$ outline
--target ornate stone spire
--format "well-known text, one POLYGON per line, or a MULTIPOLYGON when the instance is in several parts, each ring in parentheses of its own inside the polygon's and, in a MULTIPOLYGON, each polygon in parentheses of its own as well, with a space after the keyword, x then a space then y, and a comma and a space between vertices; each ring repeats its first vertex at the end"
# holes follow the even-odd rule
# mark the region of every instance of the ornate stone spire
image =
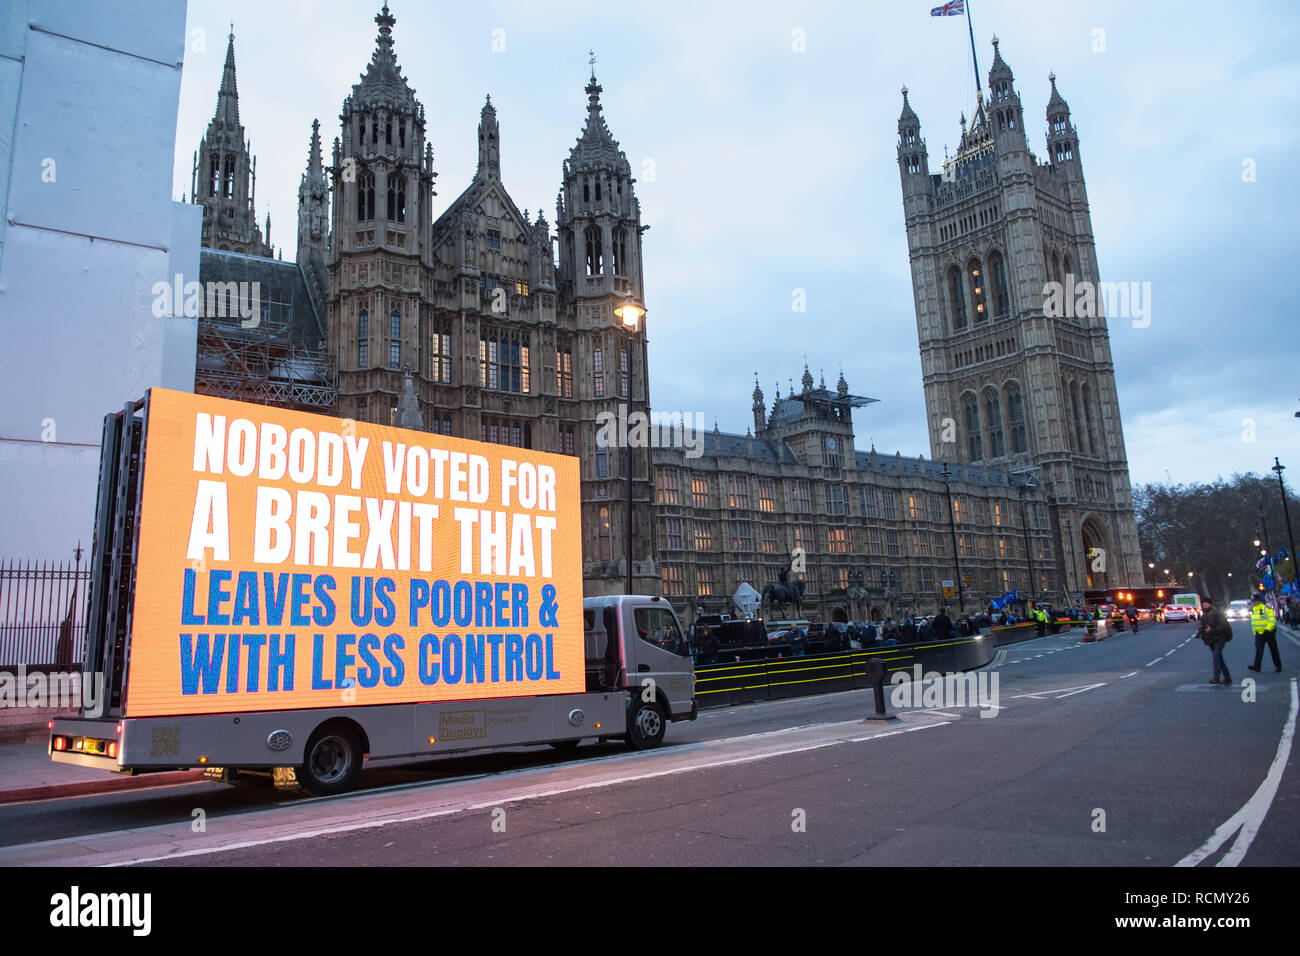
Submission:
POLYGON ((808 366, 805 361, 805 365, 802 380, 803 390, 805 393, 809 391, 813 388, 814 381, 808 366))
POLYGON ((476 176, 500 180, 499 126, 494 108, 488 95, 483 106, 478 131, 478 164, 476 176))
POLYGON ((842 396, 848 395, 849 387, 841 367, 839 378, 837 384, 837 393, 842 396))
POLYGON ((232 128, 239 128, 240 126, 233 40, 233 23, 228 38, 228 45, 215 115, 214 122, 232 128))
POLYGON ((380 105, 414 107, 414 91, 402 74, 396 59, 392 33, 396 18, 391 15, 386 2, 380 13, 374 18, 379 27, 375 49, 366 71, 361 77, 360 83, 353 87, 353 107, 380 105))

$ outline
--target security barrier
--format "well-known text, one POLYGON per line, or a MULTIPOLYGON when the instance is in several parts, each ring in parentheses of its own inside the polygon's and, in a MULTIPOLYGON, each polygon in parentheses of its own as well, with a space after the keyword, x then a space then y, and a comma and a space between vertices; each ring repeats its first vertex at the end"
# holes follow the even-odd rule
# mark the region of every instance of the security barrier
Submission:
POLYGON ((743 662, 721 662, 696 666, 696 696, 700 706, 704 708, 866 688, 871 687, 867 661, 877 657, 885 663, 887 681, 895 671, 910 671, 918 663, 924 672, 952 673, 981 667, 992 661, 997 643, 989 634, 956 640, 924 642, 872 649, 835 652, 805 656, 743 662))

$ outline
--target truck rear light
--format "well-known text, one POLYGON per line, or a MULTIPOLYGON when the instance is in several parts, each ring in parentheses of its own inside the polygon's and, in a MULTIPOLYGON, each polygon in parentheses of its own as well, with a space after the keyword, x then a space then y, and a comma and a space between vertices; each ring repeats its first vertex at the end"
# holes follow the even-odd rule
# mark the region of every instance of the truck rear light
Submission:
POLYGON ((114 759, 117 755, 117 743, 113 741, 108 743, 107 752, 107 756, 114 759))
POLYGON ((53 726, 53 720, 51 720, 47 722, 47 730, 52 730, 53 726))
POLYGON ((75 750, 84 750, 84 738, 76 738, 73 745, 75 750))
POLYGON ((67 749, 67 741, 65 737, 61 736, 55 736, 53 740, 52 746, 55 751, 63 751, 67 749))
POLYGON ((123 731, 123 724, 120 722, 116 724, 115 733, 120 736, 123 731))

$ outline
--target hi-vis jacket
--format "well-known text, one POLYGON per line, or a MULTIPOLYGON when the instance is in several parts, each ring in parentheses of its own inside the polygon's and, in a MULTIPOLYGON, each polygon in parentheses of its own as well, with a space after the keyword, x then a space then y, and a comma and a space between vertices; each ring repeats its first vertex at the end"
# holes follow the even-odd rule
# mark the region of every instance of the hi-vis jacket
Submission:
POLYGON ((1254 605, 1251 614, 1252 629, 1254 634, 1262 634, 1274 629, 1276 625, 1276 616, 1274 610, 1266 604, 1262 602, 1254 605))

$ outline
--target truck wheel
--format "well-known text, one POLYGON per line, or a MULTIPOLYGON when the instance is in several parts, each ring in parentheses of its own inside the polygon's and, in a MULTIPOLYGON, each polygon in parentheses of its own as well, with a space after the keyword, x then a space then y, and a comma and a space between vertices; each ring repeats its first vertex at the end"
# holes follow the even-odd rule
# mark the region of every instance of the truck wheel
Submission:
POLYGON ((663 707, 658 701, 647 702, 638 697, 631 710, 625 739, 632 749, 641 750, 657 747, 662 741, 665 735, 667 722, 663 707))
POLYGON ((336 723, 319 728, 313 733, 306 746, 304 764, 298 769, 297 776, 301 787, 316 796, 327 796, 342 793, 354 787, 360 775, 362 755, 362 746, 358 734, 350 727, 336 723))

